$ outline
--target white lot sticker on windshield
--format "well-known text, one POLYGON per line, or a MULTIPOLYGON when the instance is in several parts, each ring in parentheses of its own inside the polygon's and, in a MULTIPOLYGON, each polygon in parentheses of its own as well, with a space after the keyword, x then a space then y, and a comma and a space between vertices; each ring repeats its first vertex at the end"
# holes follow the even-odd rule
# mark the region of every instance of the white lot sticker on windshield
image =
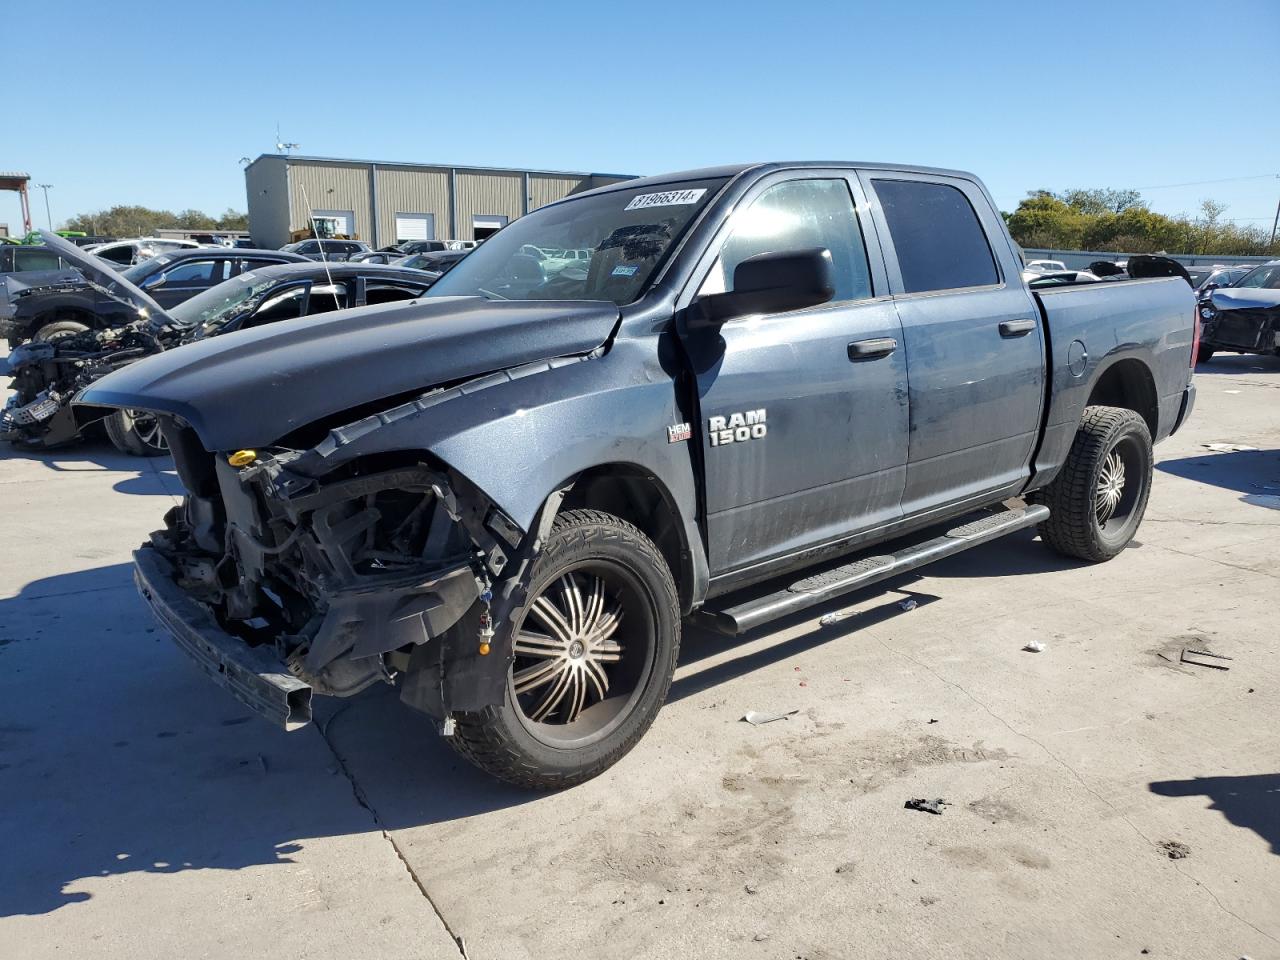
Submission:
POLYGON ((626 206, 625 210, 641 209, 650 207, 694 204, 706 193, 705 188, 636 195, 626 206))

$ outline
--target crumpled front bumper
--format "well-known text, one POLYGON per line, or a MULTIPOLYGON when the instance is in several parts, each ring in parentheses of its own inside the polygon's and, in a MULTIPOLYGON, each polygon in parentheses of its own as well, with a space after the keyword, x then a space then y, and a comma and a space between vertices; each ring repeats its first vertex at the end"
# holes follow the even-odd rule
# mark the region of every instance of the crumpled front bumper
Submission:
POLYGON ((248 647, 244 641, 222 630, 205 607, 193 599, 173 581, 173 566, 155 548, 143 547, 134 552, 134 579, 140 593, 159 623, 167 629, 177 644, 191 656, 197 666, 244 704, 265 718, 287 730, 299 729, 312 719, 312 688, 286 671, 285 665, 263 647, 248 647))

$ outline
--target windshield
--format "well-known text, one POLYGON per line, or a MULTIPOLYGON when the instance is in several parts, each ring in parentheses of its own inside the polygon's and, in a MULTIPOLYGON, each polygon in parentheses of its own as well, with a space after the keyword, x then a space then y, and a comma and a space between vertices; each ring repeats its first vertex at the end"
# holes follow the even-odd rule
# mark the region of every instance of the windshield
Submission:
POLYGON ((1255 288, 1280 289, 1280 263, 1262 265, 1256 268, 1232 286, 1238 288, 1255 288))
POLYGON ((220 325, 230 318, 241 308, 256 301, 279 283, 277 278, 263 278, 251 272, 219 284, 170 309, 169 313, 178 326, 188 328, 198 326, 207 327, 220 325))
POLYGON ((699 213, 727 181, 723 179, 676 182, 663 189, 649 187, 610 191, 547 206, 514 221, 479 245, 430 289, 426 296, 482 296, 489 299, 514 300, 579 299, 609 301, 621 305, 633 302, 642 294, 676 242, 699 213))

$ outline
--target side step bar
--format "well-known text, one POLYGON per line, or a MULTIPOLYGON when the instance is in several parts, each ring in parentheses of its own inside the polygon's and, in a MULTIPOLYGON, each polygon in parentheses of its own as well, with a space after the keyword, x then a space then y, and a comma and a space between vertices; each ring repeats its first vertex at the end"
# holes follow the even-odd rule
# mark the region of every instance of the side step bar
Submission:
POLYGON ((993 513, 952 529, 938 537, 885 554, 862 557, 838 567, 807 577, 777 592, 721 609, 708 605, 701 610, 699 618, 718 631, 731 635, 738 635, 769 621, 794 613, 847 593, 873 584, 1044 521, 1050 514, 1044 505, 1030 505, 1023 508, 993 513))

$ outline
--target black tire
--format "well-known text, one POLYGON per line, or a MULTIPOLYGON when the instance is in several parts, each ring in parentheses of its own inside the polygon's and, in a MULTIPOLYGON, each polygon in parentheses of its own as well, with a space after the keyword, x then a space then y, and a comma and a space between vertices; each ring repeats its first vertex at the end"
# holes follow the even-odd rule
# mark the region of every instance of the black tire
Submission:
MULTIPOLYGON (((451 743, 470 762, 501 780, 527 789, 550 790, 574 786, 600 774, 630 751, 652 724, 669 690, 679 650, 681 623, 678 596, 670 569, 661 553, 641 531, 615 516, 598 511, 578 510, 560 514, 531 572, 528 604, 517 625, 517 638, 531 638, 516 646, 503 703, 476 712, 454 714, 457 725, 451 743), (534 608, 536 600, 555 605, 553 586, 567 596, 566 577, 601 583, 599 606, 590 597, 585 611, 577 593, 582 622, 594 609, 598 625, 616 610, 622 611, 613 626, 617 661, 609 663, 602 697, 587 705, 565 724, 565 712, 578 708, 572 701, 548 714, 551 723, 531 719, 560 686, 556 679, 543 681, 552 688, 541 703, 534 703, 545 686, 532 687, 534 692, 517 693, 515 678, 546 669, 551 676, 573 675, 571 654, 542 653, 527 662, 519 653, 523 645, 559 643, 556 636, 533 633, 533 627, 550 626, 534 608)), ((582 704, 596 692, 579 643, 577 679, 569 696, 582 704)), ((597 671, 604 670, 603 662, 591 661, 597 671)))
POLYGON ((103 420, 106 433, 112 444, 120 451, 135 456, 151 457, 167 455, 169 451, 153 416, 142 411, 130 410, 118 410, 103 420))
POLYGON ((62 320, 48 323, 40 327, 33 336, 31 340, 43 342, 50 342, 89 331, 89 327, 76 321, 62 320))
POLYGON ((1153 464, 1152 441, 1146 422, 1133 410, 1106 406, 1087 407, 1062 470, 1047 487, 1030 495, 1030 501, 1050 507, 1051 517, 1037 527, 1044 543, 1062 555, 1097 562, 1111 559, 1126 547, 1139 527, 1149 498, 1153 464), (1113 454, 1122 467, 1118 490, 1111 481, 1115 474, 1113 454), (1116 500, 1111 504, 1103 490, 1104 482, 1116 500))
POLYGON ((1199 349, 1197 356, 1197 364, 1209 362, 1215 354, 1215 349, 1211 347, 1207 347, 1202 344, 1199 349))

